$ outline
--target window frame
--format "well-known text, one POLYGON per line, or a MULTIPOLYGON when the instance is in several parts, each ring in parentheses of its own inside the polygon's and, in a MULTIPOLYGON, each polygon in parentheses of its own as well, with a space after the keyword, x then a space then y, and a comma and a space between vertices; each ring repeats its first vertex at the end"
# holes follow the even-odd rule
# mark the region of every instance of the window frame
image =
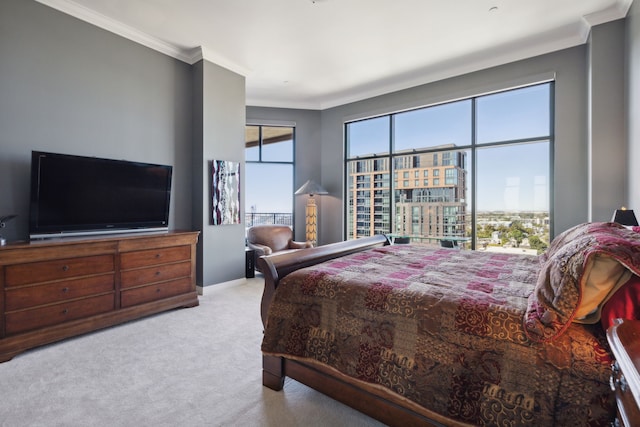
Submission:
MULTIPOLYGON (((249 127, 258 127, 258 160, 246 160, 247 141, 245 136, 245 170, 248 164, 252 164, 291 165, 292 180, 291 193, 293 195, 295 191, 296 173, 295 161, 296 157, 296 133, 297 131, 295 123, 288 123, 280 124, 266 123, 246 122, 245 129, 249 127), (263 160, 262 150, 263 148, 263 128, 279 128, 291 128, 292 154, 291 161, 287 161, 263 160)), ((292 197, 291 204, 291 228, 295 232, 296 217, 295 204, 295 197, 292 197)), ((246 220, 247 214, 251 213, 246 208, 250 206, 246 199, 247 192, 246 189, 247 182, 245 177, 245 191, 244 210, 245 226, 248 227, 246 220)))
MULTIPOLYGON (((397 212, 396 201, 394 196, 396 188, 403 188, 399 183, 395 160, 404 155, 400 152, 394 152, 394 134, 395 116, 404 112, 429 108, 461 101, 471 100, 470 124, 471 128, 471 139, 470 144, 444 148, 432 147, 415 148, 412 154, 426 154, 433 153, 434 159, 433 167, 441 167, 452 166, 446 161, 438 162, 439 153, 469 150, 469 156, 467 160, 470 167, 469 178, 470 183, 468 191, 470 198, 467 205, 469 210, 466 215, 471 218, 471 226, 470 243, 471 249, 476 249, 477 195, 477 182, 478 174, 476 150, 481 149, 502 146, 541 142, 548 142, 549 189, 548 187, 549 239, 554 235, 554 190, 555 116, 555 80, 551 78, 538 81, 457 99, 409 109, 364 118, 345 121, 343 125, 344 143, 343 157, 344 191, 344 198, 345 202, 343 234, 344 238, 349 237, 349 210, 347 206, 349 202, 349 186, 348 181, 349 163, 373 159, 389 158, 389 175, 396 178, 389 181, 390 212, 397 212), (548 85, 548 102, 549 126, 547 135, 539 135, 534 137, 478 143, 477 126, 478 117, 477 112, 477 102, 479 98, 526 88, 548 85), (359 122, 384 117, 389 117, 389 144, 388 151, 383 154, 376 154, 368 156, 348 156, 349 148, 349 125, 359 122)), ((389 233, 394 233, 396 227, 396 216, 392 216, 389 225, 389 233)), ((434 169, 429 181, 434 185, 439 173, 439 169, 434 169)), ((356 228, 352 227, 353 237, 357 236, 356 228)), ((442 178, 446 181, 446 168, 442 178)))

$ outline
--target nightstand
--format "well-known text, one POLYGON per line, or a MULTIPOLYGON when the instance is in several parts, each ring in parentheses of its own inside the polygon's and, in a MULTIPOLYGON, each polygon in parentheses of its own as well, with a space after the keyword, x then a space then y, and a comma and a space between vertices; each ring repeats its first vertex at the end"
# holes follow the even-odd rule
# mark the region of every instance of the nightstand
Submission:
POLYGON ((247 248, 245 248, 245 278, 255 278, 255 250, 247 248))
POLYGON ((608 329, 607 336, 615 361, 612 365, 611 387, 615 393, 618 412, 617 417, 613 425, 627 427, 640 425, 640 320, 626 320, 618 319, 615 324, 608 329))

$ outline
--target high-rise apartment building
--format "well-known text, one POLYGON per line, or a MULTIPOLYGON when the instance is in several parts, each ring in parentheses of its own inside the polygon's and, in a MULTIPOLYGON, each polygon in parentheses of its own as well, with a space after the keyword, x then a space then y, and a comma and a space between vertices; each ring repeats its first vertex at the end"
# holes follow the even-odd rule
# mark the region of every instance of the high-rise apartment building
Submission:
MULTIPOLYGON (((465 224, 467 220, 467 174, 466 165, 467 151, 456 149, 426 153, 401 153, 392 160, 388 157, 376 159, 372 158, 348 162, 348 204, 349 238, 355 238, 390 232, 410 236, 433 237, 463 237, 465 233, 465 224), (392 225, 391 198, 393 190, 395 211, 392 225), (390 161, 393 161, 393 172, 390 171, 390 161)), ((454 148, 453 144, 436 148, 454 148)))

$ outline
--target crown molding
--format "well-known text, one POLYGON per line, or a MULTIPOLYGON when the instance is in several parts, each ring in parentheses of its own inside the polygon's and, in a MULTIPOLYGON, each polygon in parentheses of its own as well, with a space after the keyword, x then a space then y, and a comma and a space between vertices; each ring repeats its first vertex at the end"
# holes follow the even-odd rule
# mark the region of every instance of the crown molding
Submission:
POLYGON ((587 24, 590 27, 615 20, 625 18, 634 0, 617 0, 613 5, 608 8, 584 16, 583 19, 587 24))
POLYGON ((242 67, 202 46, 198 46, 194 48, 185 49, 164 41, 146 33, 87 8, 71 0, 35 0, 38 2, 100 28, 179 60, 192 65, 200 60, 206 60, 245 76, 251 71, 246 68, 242 67))
POLYGON ((78 4, 70 0, 35 0, 40 3, 81 20, 147 47, 184 62, 192 64, 191 60, 193 55, 191 51, 180 48, 134 28, 78 4))

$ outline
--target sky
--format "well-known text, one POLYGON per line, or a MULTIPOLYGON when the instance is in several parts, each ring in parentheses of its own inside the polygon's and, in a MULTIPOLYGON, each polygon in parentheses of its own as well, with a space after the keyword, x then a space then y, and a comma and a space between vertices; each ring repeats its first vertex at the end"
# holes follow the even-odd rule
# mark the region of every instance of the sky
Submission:
MULTIPOLYGON (((247 161, 245 165, 245 204, 244 211, 248 213, 252 212, 252 206, 255 206, 255 213, 291 213, 293 209, 293 199, 295 190, 293 186, 293 165, 278 163, 252 163, 248 160, 258 160, 258 148, 247 149, 247 161)), ((280 161, 293 161, 293 141, 284 141, 279 143, 269 144, 263 151, 263 160, 280 161)))

